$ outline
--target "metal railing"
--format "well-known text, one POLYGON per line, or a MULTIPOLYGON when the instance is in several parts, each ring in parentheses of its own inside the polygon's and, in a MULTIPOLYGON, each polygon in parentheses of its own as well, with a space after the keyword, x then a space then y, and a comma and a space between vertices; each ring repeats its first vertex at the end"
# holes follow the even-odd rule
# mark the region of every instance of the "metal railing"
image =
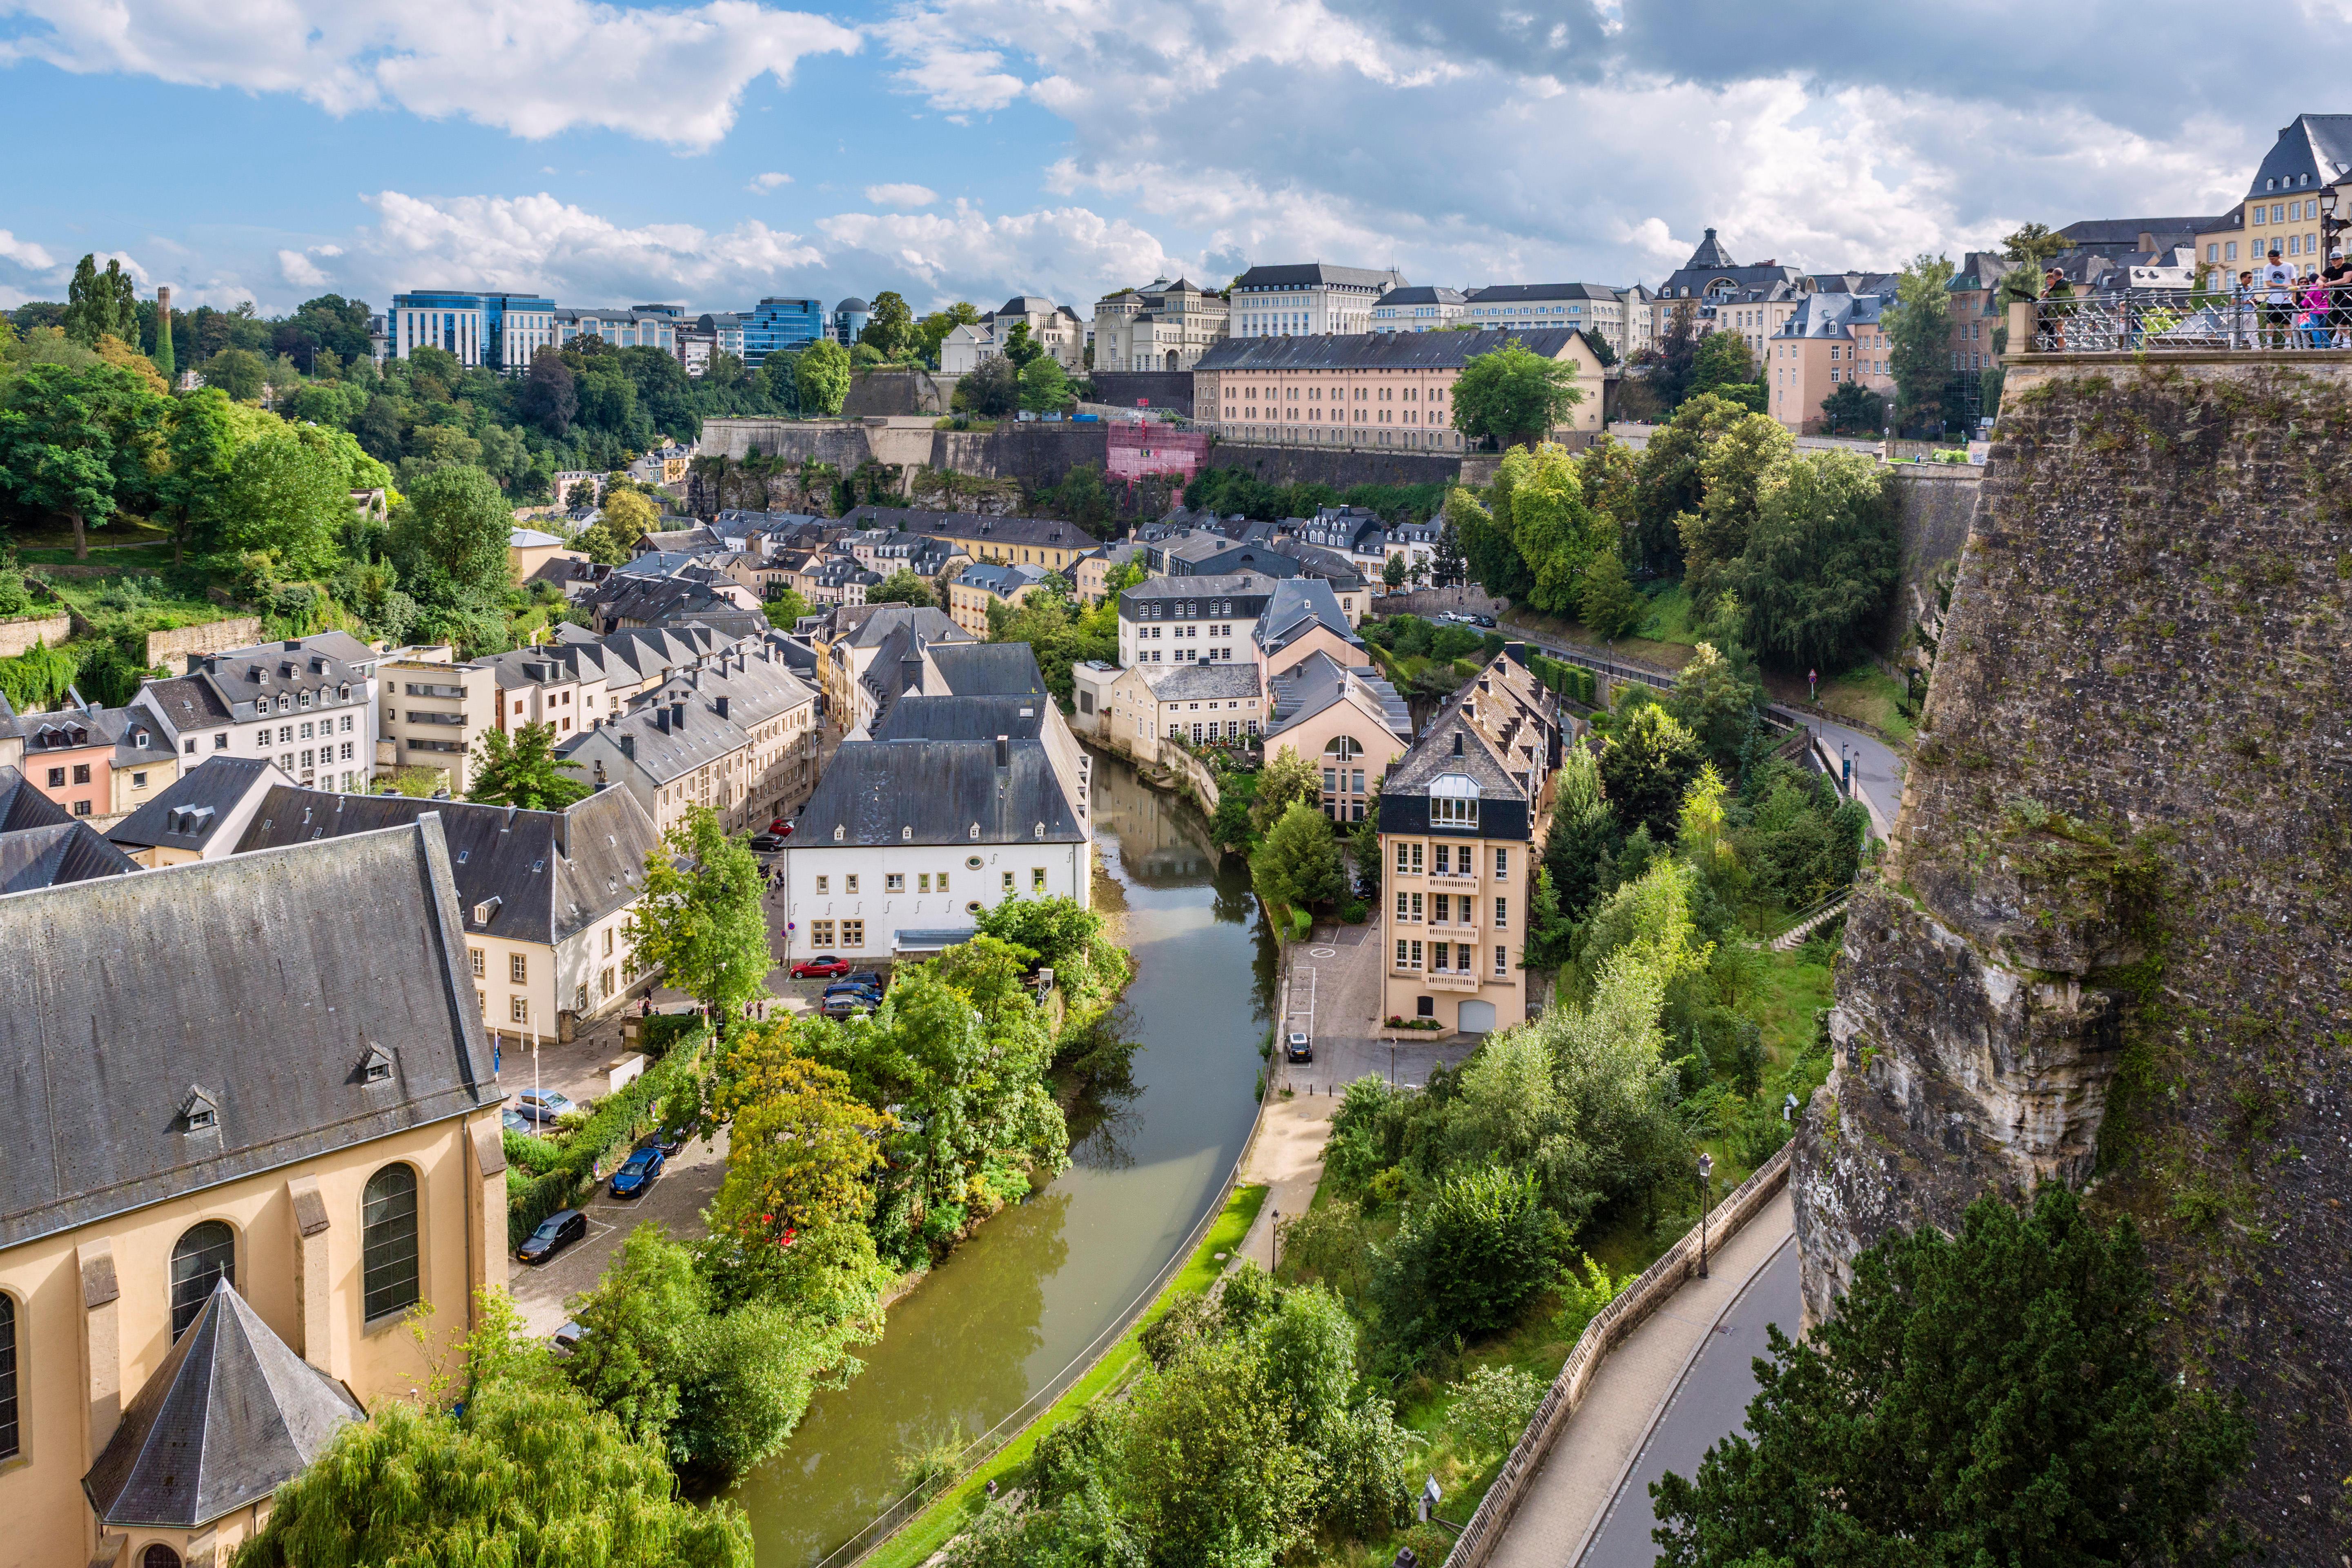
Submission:
POLYGON ((2352 348, 2352 285, 2326 290, 2307 279, 2273 290, 2257 282, 2248 290, 2144 289, 2032 300, 2032 342, 2010 347, 2033 353, 2208 352, 2297 352, 2352 348))

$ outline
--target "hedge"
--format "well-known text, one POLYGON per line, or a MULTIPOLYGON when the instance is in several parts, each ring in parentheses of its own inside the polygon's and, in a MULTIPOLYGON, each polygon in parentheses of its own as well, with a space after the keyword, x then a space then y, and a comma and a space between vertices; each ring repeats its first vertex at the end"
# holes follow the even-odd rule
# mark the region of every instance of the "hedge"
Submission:
POLYGON ((1542 655, 1533 655, 1530 659, 1530 667, 1543 683, 1572 700, 1589 708, 1598 706, 1598 684, 1596 673, 1591 669, 1542 655))
POLYGON ((615 1149, 633 1142, 649 1129, 661 1100, 695 1072, 700 1055, 700 1033, 681 1049, 676 1048, 620 1090, 598 1101, 593 1116, 563 1142, 561 1164, 518 1185, 509 1179, 509 1247, 518 1247, 549 1215, 572 1205, 596 1179, 598 1163, 615 1149))

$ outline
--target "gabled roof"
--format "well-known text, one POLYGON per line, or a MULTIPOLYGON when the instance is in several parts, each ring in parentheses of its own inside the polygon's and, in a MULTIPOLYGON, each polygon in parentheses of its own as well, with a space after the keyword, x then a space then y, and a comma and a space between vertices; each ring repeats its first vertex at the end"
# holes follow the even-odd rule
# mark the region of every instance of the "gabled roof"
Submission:
POLYGON ((1582 334, 1573 329, 1547 327, 1525 330, 1430 332, 1384 332, 1310 336, 1226 338, 1213 344, 1196 363, 1196 371, 1222 372, 1274 370, 1459 369, 1473 356, 1496 351, 1512 340, 1542 357, 1559 359, 1582 334))
POLYGON ((1524 645, 1510 645, 1488 661, 1476 677, 1450 697, 1416 742, 1393 767, 1382 787, 1383 801, 1426 794, 1429 782, 1448 773, 1461 773, 1476 781, 1481 788, 1528 800, 1551 763, 1552 745, 1559 731, 1557 697, 1542 686, 1524 661, 1524 645))
POLYGON ((8 1181, 0 1184, 1 1248, 499 1103, 469 973, 449 854, 437 816, 407 827, 0 897, 0 1147, 9 1150, 8 1181), (215 1093, 217 1125, 192 1130, 179 1117, 181 1099, 191 1083, 215 1093), (389 1082, 364 1083, 351 1070, 373 1047, 398 1064, 389 1082))
POLYGON ((2280 131, 2278 138, 2255 172, 2244 199, 2293 190, 2317 190, 2323 184, 2334 184, 2352 173, 2352 114, 2302 114, 2280 131))
POLYGON ((1466 297, 1468 302, 1478 304, 1504 304, 1567 299, 1614 301, 1620 298, 1620 290, 1608 286, 1581 283, 1492 285, 1469 291, 1466 297))
POLYGON ((174 734, 199 732, 226 726, 232 721, 233 713, 215 683, 200 674, 149 681, 142 686, 140 697, 154 709, 174 734))
POLYGON ((1360 649, 1364 644, 1350 626, 1328 581, 1313 576, 1281 580, 1252 634, 1256 644, 1270 652, 1278 649, 1319 626, 1360 649))
POLYGON ((84 823, 78 820, 0 834, 0 895, 137 871, 138 864, 84 823))
POLYGON ((1079 842, 1087 835, 1041 742, 1008 740, 1002 767, 995 741, 845 741, 835 752, 810 800, 796 817, 798 831, 786 851, 847 845, 1079 842))
POLYGON ((1804 297, 1779 329, 1770 335, 1773 340, 1812 340, 1840 342, 1852 339, 1854 325, 1876 325, 1885 314, 1885 301, 1876 294, 1816 293, 1804 297))
POLYGON ((275 783, 291 784, 292 781, 268 758, 221 753, 210 755, 107 832, 111 843, 140 848, 161 847, 200 852, 232 817, 235 807, 251 793, 275 783))
POLYGON ((1222 700, 1257 697, 1261 691, 1255 660, 1213 661, 1205 659, 1168 668, 1164 671, 1155 667, 1144 667, 1143 674, 1156 699, 1162 702, 1201 700, 1222 700))
POLYGON ((1099 542, 1078 524, 1059 520, 1020 516, 995 516, 973 513, 933 511, 868 505, 856 507, 842 521, 858 526, 898 529, 956 542, 985 542, 998 545, 1057 548, 1083 551, 1099 542))
POLYGON ((947 694, 961 697, 1012 696, 1046 697, 1048 689, 1031 646, 1024 642, 986 644, 966 641, 927 646, 925 657, 947 685, 947 694))
POLYGON ((1270 739, 1350 698, 1377 712, 1384 727, 1401 741, 1410 742, 1412 737, 1409 709, 1392 685, 1379 676, 1374 667, 1345 667, 1327 654, 1318 650, 1269 681, 1269 711, 1265 732, 1270 739))
POLYGON ((74 820, 68 811, 34 786, 17 768, 0 764, 0 832, 14 832, 36 827, 69 823, 74 820))
POLYGON ((1198 598, 1204 596, 1265 596, 1272 594, 1276 580, 1259 572, 1177 576, 1157 575, 1120 591, 1121 603, 1198 598))
POLYGON ((877 725, 871 738, 877 742, 913 739, 950 741, 992 741, 999 734, 1024 741, 1035 740, 1045 731, 1045 699, 1033 696, 961 696, 910 693, 902 696, 877 725))
POLYGON ((976 640, 944 612, 930 606, 911 606, 896 604, 880 604, 859 606, 845 606, 836 613, 836 626, 846 628, 835 639, 855 648, 878 647, 894 631, 908 631, 925 641, 964 642, 976 640))
POLYGON ((223 1277, 197 1317, 141 1387, 101 1454, 82 1480, 86 1495, 101 1522, 116 1528, 195 1529, 264 1500, 316 1459, 346 1424, 366 1420, 366 1412, 348 1388, 292 1352, 223 1277))

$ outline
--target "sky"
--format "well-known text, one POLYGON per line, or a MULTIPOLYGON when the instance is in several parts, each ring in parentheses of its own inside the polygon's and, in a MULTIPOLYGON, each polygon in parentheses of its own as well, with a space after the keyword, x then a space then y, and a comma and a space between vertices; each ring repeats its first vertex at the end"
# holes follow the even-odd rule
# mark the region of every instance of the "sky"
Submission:
POLYGON ((761 296, 902 293, 919 313, 961 298, 988 310, 1016 292, 1045 293, 1087 315, 1104 291, 1181 274, 1219 287, 1248 265, 1303 261, 1400 268, 1414 283, 1657 282, 1714 226, 1736 260, 1826 269, 1895 268, 1916 254, 1990 247, 2022 221, 2218 213, 2242 197, 2257 162, 2295 114, 2352 109, 2331 81, 2352 40, 2352 0, 2277 0, 2238 24, 2175 0, 2070 0, 1859 8, 1811 0, 928 0, 824 12, 740 0, 661 5, 543 0, 0 0, 0 308, 62 295, 76 258, 113 256, 176 301, 279 311, 330 290, 382 308, 397 289, 457 287, 544 290, 567 306, 678 301, 697 310, 749 309, 761 296))

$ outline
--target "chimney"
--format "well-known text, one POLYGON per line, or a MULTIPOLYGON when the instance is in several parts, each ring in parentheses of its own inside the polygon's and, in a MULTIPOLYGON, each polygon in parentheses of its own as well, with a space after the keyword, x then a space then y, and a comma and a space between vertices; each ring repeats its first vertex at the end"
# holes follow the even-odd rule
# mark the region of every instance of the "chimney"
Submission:
POLYGON ((1009 736, 1001 734, 994 738, 995 766, 1001 771, 1008 769, 1010 764, 1009 747, 1009 736))
POLYGON ((671 728, 682 731, 688 706, 684 700, 677 700, 670 705, 671 728))
POLYGON ((715 709, 717 716, 722 720, 729 718, 730 705, 730 698, 722 694, 715 698, 715 709))
POLYGON ((655 718, 657 730, 662 733, 667 734, 670 732, 671 727, 669 708, 657 705, 655 709, 655 718))
POLYGON ((624 756, 634 762, 635 758, 635 739, 632 733, 623 732, 619 737, 619 746, 624 756))

